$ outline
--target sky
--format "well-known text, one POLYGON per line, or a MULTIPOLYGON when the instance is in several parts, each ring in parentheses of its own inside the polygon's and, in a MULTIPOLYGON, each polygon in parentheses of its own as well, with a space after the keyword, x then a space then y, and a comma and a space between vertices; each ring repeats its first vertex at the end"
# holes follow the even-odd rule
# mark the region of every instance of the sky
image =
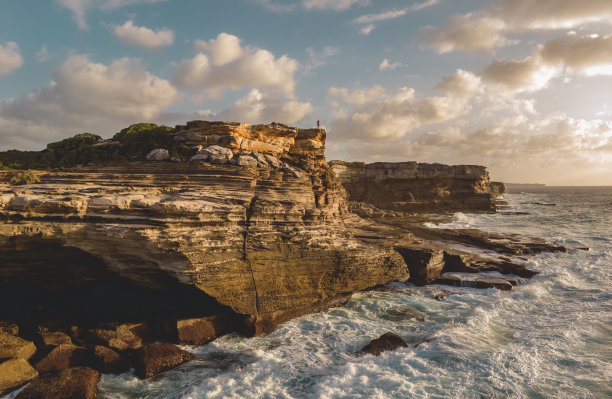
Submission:
POLYGON ((172 126, 196 119, 261 123, 280 122, 301 127, 314 127, 318 119, 327 130, 327 159, 354 161, 410 161, 486 165, 493 180, 556 185, 612 185, 612 0, 103 0, 2 0, 0 7, 0 149, 41 150, 47 144, 86 131, 108 138, 131 123, 153 122, 172 126))

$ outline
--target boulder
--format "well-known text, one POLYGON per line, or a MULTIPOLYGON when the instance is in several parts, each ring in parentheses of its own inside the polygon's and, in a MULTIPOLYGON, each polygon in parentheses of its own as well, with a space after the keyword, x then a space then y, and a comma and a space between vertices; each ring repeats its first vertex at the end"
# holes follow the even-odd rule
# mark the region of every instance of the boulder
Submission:
POLYGON ((97 387, 100 377, 100 373, 88 367, 76 367, 74 368, 66 369, 55 375, 35 380, 16 396, 16 399, 92 399, 96 398, 97 392, 97 387))
POLYGON ((19 331, 19 328, 17 324, 13 322, 5 321, 0 321, 0 332, 5 332, 12 335, 18 335, 19 331))
POLYGON ((269 154, 264 154, 264 157, 267 162, 268 165, 274 168, 280 168, 282 164, 281 163, 277 158, 269 154))
POLYGON ((65 333, 61 332, 57 332, 41 331, 39 334, 42 347, 46 349, 50 349, 57 346, 61 344, 71 344, 73 343, 70 337, 65 333))
POLYGON ((395 350, 395 349, 408 346, 404 339, 397 335, 390 332, 387 332, 378 338, 373 340, 360 351, 363 353, 370 354, 378 356, 385 351, 395 350))
POLYGON ((146 155, 146 159, 149 161, 162 161, 167 160, 171 157, 167 149, 153 149, 146 155))
POLYGON ((118 353, 104 346, 97 345, 94 349, 93 359, 91 364, 94 369, 98 370, 102 373, 109 374, 120 374, 129 370, 129 364, 126 358, 123 357, 118 353))
POLYGON ((233 153, 231 149, 217 145, 212 145, 200 151, 198 155, 202 154, 208 156, 201 160, 207 160, 211 163, 216 164, 227 164, 233 157, 233 153))
POLYGON ((39 373, 43 373, 55 371, 59 371, 73 367, 87 365, 90 357, 89 350, 86 348, 77 346, 70 344, 61 344, 56 347, 48 354, 36 363, 35 367, 39 373))
POLYGON ((30 364, 26 359, 11 359, 0 363, 0 395, 17 388, 27 382, 37 377, 38 373, 30 364))
POLYGON ((124 324, 120 324, 115 326, 101 327, 90 331, 94 338, 104 345, 118 350, 135 349, 142 347, 143 343, 149 341, 151 338, 151 334, 148 326, 144 323, 128 323, 124 324))
POLYGON ((137 354, 135 361, 135 370, 138 377, 143 379, 152 377, 163 372, 171 369, 193 358, 192 354, 179 348, 174 345, 166 343, 160 344, 150 344, 140 349, 137 354))
POLYGON ((36 347, 33 342, 25 340, 9 333, 0 331, 0 359, 22 358, 28 360, 36 351, 36 347))
POLYGON ((214 339, 225 332, 227 328, 225 317, 218 315, 201 318, 196 318, 180 320, 176 321, 176 331, 179 344, 198 345, 202 345, 214 339))
POLYGON ((247 155, 241 155, 236 158, 236 165, 240 166, 251 167, 256 167, 258 166, 258 162, 254 157, 247 155))
POLYGON ((201 153, 197 153, 199 154, 196 154, 190 158, 190 161, 208 161, 210 157, 208 154, 201 153))
POLYGON ((257 165, 263 167, 269 166, 265 156, 256 151, 252 151, 249 155, 257 161, 257 165))

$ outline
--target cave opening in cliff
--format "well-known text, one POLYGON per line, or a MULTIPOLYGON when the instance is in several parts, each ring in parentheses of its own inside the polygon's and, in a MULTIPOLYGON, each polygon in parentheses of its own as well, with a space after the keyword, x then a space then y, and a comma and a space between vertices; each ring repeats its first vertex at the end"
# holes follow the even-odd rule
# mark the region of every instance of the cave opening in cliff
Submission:
POLYGON ((68 329, 74 325, 83 328, 90 328, 104 323, 147 322, 151 327, 162 329, 163 323, 169 320, 196 317, 202 317, 217 314, 233 315, 231 309, 218 303, 215 299, 193 286, 182 283, 163 271, 155 272, 147 276, 149 280, 154 279, 156 287, 146 286, 125 278, 110 270, 102 259, 80 249, 51 241, 34 240, 19 244, 19 248, 0 250, 0 320, 9 320, 17 323, 25 335, 33 334, 42 326, 55 330, 68 329))

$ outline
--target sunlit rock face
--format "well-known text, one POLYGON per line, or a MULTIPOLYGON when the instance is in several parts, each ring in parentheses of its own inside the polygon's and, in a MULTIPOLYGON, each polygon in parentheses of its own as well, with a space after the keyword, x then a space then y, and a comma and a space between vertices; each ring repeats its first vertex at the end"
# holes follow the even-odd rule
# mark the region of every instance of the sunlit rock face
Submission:
MULTIPOLYGON (((96 287, 106 287, 106 294, 92 299, 92 309, 103 309, 106 301, 108 306, 127 307, 140 295, 146 298, 183 298, 170 308, 190 308, 184 314, 167 316, 192 317, 226 313, 239 320, 249 335, 269 331, 279 322, 341 302, 351 293, 391 281, 409 279, 408 270, 401 256, 389 246, 357 239, 345 224, 350 218, 346 192, 324 159, 325 133, 324 129, 299 129, 277 124, 255 126, 232 123, 195 121, 174 129, 175 140, 200 149, 215 145, 231 149, 233 157, 248 156, 262 161, 248 166, 202 162, 147 162, 38 173, 41 183, 14 187, 8 184, 9 174, 0 176, 0 262, 11 267, 0 267, 0 279, 6 282, 19 281, 20 286, 33 292, 46 281, 58 292, 67 286, 76 286, 74 293, 95 291, 96 287), (69 270, 60 270, 49 265, 70 265, 69 270), (202 295, 190 291, 195 287, 202 295)), ((81 304, 75 316, 86 314, 87 304, 81 304)), ((153 309, 165 306, 160 300, 149 304, 153 309)))
MULTIPOLYGON (((503 192, 503 183, 491 183, 485 167, 472 165, 449 165, 408 162, 380 162, 368 164, 357 162, 332 161, 329 163, 347 191, 351 202, 370 204, 380 209, 403 212, 418 212, 422 211, 433 212, 464 211, 495 211, 495 198, 503 192)), ((356 204, 354 209, 361 209, 356 204)))

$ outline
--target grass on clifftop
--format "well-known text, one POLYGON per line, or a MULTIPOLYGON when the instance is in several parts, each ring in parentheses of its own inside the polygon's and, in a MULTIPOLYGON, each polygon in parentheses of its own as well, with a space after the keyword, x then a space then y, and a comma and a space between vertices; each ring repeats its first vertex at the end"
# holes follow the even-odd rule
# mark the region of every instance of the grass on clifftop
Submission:
POLYGON ((12 150, 0 152, 0 169, 59 169, 79 166, 108 164, 133 161, 143 161, 151 150, 158 148, 164 148, 168 150, 171 156, 184 159, 194 154, 194 151, 184 144, 175 142, 171 133, 173 129, 166 126, 160 126, 150 123, 140 123, 129 126, 117 133, 109 140, 103 140, 100 136, 90 133, 82 133, 60 141, 48 144, 46 149, 39 151, 26 151, 12 150))

